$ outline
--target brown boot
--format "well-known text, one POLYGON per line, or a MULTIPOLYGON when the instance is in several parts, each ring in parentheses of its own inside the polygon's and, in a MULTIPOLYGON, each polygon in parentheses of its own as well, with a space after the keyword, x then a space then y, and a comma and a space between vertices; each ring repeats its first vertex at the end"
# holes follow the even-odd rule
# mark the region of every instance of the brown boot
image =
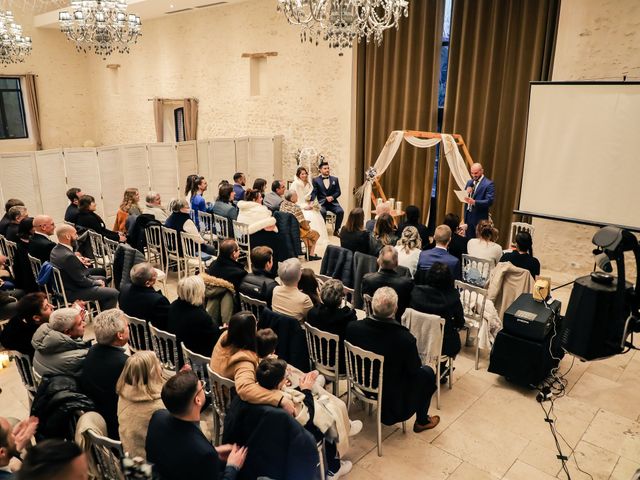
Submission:
POLYGON ((420 424, 416 421, 414 424, 413 429, 414 433, 419 433, 424 431, 427 430, 435 428, 439 423, 440 421, 440 417, 438 416, 431 416, 430 415, 429 420, 426 424, 420 424))

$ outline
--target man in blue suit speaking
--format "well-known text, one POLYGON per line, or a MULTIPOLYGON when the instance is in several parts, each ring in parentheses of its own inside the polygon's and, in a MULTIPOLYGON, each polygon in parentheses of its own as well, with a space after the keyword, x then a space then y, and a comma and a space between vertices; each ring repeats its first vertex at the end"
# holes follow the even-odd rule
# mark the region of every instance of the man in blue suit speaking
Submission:
POLYGON ((489 209, 494 202, 495 194, 494 182, 485 177, 482 165, 479 163, 474 163, 471 167, 470 171, 472 179, 468 181, 465 187, 468 195, 465 199, 467 206, 465 209, 465 222, 467 225, 466 238, 476 238, 476 226, 482 220, 489 218, 489 209))
POLYGON ((329 211, 336 215, 335 234, 337 235, 343 220, 344 212, 337 199, 341 194, 341 191, 338 178, 330 175, 330 168, 328 162, 322 161, 319 166, 321 175, 313 179, 313 191, 310 199, 317 199, 320 206, 321 215, 326 219, 326 212, 329 211))

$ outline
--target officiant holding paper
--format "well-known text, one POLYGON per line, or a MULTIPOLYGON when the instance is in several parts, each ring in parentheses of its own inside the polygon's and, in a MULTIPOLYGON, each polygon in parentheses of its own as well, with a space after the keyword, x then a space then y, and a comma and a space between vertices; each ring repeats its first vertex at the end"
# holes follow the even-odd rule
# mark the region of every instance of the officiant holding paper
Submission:
POLYGON ((484 176, 483 166, 479 163, 475 163, 471 166, 470 173, 472 178, 466 184, 465 188, 467 196, 462 200, 467 204, 464 213, 464 220, 467 225, 466 238, 475 238, 476 234, 476 226, 482 220, 489 218, 489 209, 493 203, 495 198, 495 191, 494 182, 484 176))

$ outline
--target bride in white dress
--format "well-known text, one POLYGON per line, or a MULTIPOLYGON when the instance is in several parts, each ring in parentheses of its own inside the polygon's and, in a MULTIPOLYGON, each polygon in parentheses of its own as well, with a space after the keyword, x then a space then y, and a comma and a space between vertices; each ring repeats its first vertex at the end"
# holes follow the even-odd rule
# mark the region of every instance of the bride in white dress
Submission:
POLYGON ((309 178, 309 174, 306 168, 301 166, 296 170, 296 176, 291 185, 291 189, 297 193, 298 199, 297 203, 302 209, 304 216, 310 223, 311 229, 317 231, 320 235, 317 245, 323 252, 328 242, 328 235, 326 225, 320 211, 314 207, 311 198, 313 187, 309 178))

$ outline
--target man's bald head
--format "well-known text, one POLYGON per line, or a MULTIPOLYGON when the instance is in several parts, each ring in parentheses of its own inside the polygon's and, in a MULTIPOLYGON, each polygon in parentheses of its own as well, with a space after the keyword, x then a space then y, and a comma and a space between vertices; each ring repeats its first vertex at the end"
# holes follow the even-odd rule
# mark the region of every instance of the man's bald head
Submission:
POLYGON ((59 242, 70 246, 73 240, 77 239, 77 233, 75 228, 71 225, 66 224, 62 224, 56 228, 55 233, 57 238, 59 242))
POLYGON ((42 233, 46 235, 53 235, 55 228, 55 224, 52 217, 45 215, 39 215, 34 218, 33 222, 33 226, 36 232, 42 233))
POLYGON ((484 173, 482 165, 479 163, 475 163, 471 166, 470 171, 471 175, 474 181, 478 180, 482 177, 484 173))

